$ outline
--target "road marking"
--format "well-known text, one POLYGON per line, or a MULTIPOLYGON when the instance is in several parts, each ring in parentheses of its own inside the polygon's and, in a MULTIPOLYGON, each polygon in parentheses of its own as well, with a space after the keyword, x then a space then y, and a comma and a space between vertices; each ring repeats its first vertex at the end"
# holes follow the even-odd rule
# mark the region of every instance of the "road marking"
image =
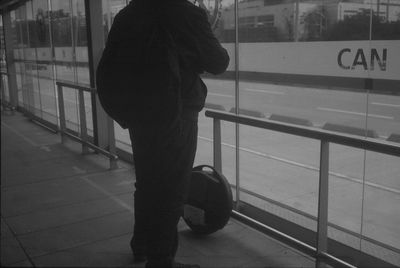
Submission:
POLYGON ((234 98, 234 96, 230 95, 215 93, 208 93, 208 95, 210 95, 224 97, 234 98))
MULTIPOLYGON (((366 114, 364 113, 350 111, 337 109, 322 107, 317 107, 317 110, 327 111, 334 112, 349 114, 364 116, 366 116, 366 114)), ((368 114, 368 117, 377 118, 383 119, 394 120, 394 117, 390 116, 386 116, 374 114, 368 114)))
POLYGON ((383 103, 375 102, 371 102, 371 104, 379 106, 384 106, 391 107, 400 108, 400 104, 393 104, 383 103))
POLYGON ((287 93, 279 91, 264 90, 254 89, 248 88, 243 89, 246 91, 258 93, 264 93, 273 94, 280 95, 284 95, 287 93))
POLYGON ((114 195, 103 188, 99 185, 95 183, 89 179, 85 177, 82 177, 83 180, 98 190, 104 194, 109 198, 118 204, 122 207, 133 213, 134 213, 134 209, 114 195))
POLYGON ((51 152, 51 149, 47 146, 42 146, 39 148, 47 152, 51 152))
MULTIPOLYGON (((286 159, 267 154, 242 147, 239 147, 240 150, 260 156, 266 158, 271 159, 282 162, 288 164, 296 166, 315 171, 319 171, 320 168, 309 165, 286 159)), ((347 175, 330 171, 329 174, 334 176, 338 178, 354 182, 361 184, 365 183, 366 185, 393 193, 400 194, 400 190, 382 185, 362 180, 362 179, 351 177, 347 175)), ((236 148, 236 146, 228 143, 221 142, 221 144, 227 147, 236 148)), ((213 139, 208 138, 200 136, 198 138, 206 141, 213 142, 213 139)))
POLYGON ((7 128, 14 133, 19 137, 26 141, 27 142, 31 145, 35 147, 40 145, 38 144, 31 139, 27 137, 12 127, 8 125, 5 123, 1 122, 1 125, 7 128))
POLYGON ((82 174, 86 173, 86 171, 76 166, 72 166, 72 169, 78 174, 82 174))

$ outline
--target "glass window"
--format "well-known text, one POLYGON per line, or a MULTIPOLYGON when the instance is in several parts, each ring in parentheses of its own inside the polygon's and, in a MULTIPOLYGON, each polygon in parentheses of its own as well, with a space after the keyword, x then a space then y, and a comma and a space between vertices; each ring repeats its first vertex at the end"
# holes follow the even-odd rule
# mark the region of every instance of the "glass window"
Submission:
POLYGON ((52 49, 50 31, 50 11, 47 0, 33 0, 32 3, 34 22, 34 30, 36 37, 36 46, 37 60, 36 62, 41 104, 42 116, 43 119, 56 125, 58 124, 57 115, 58 113, 56 96, 54 84, 54 76, 55 78, 54 67, 52 57, 52 49))
POLYGON ((0 16, 0 71, 4 73, 6 73, 7 72, 6 59, 5 42, 3 28, 3 19, 1 15, 0 16))
MULTIPOLYGON (((206 85, 208 90, 205 106, 205 109, 212 109, 220 111, 235 111, 235 87, 236 87, 234 71, 235 66, 234 39, 234 20, 225 22, 223 18, 228 17, 227 13, 232 12, 228 7, 234 4, 233 0, 216 1, 214 0, 207 0, 198 5, 207 10, 209 15, 209 20, 215 35, 219 40, 224 48, 228 51, 230 57, 230 61, 227 72, 221 75, 213 75, 205 73, 201 76, 206 85), (228 34, 224 31, 225 27, 229 27, 230 31, 228 34)), ((231 185, 236 185, 236 152, 235 148, 236 144, 236 129, 234 124, 226 122, 221 122, 222 154, 222 171, 225 176, 231 185)), ((199 128, 197 152, 195 160, 196 165, 204 164, 213 165, 213 123, 211 119, 204 116, 204 109, 199 116, 199 128)), ((255 16, 247 19, 246 23, 255 23, 255 16)), ((235 189, 233 189, 234 198, 235 200, 235 189)))
POLYGON ((75 81, 75 76, 73 56, 72 22, 71 17, 71 10, 70 1, 56 0, 52 0, 51 3, 52 14, 51 18, 52 38, 54 49, 56 72, 57 80, 61 80, 73 82, 75 81))
MULTIPOLYGON (((399 11, 400 1, 334 1, 295 0, 291 1, 245 1, 239 1, 239 101, 239 112, 245 115, 356 135, 367 138, 396 141, 400 127, 399 69, 399 11), (255 23, 251 23, 253 17, 257 18, 255 23), (259 21, 267 22, 261 25, 259 21)), ((394 196, 399 191, 392 171, 397 172, 395 164, 398 159, 342 146, 332 145, 331 152, 329 205, 330 237, 338 241, 369 253, 377 249, 377 256, 391 255, 384 260, 392 260, 396 255, 390 246, 398 249, 397 224, 398 218, 384 213, 393 213, 398 204, 394 196), (378 206, 388 205, 388 211, 378 211, 378 206), (372 200, 378 196, 380 201, 374 204, 372 200)), ((271 132, 240 126, 239 169, 244 201, 314 230, 315 224, 304 223, 302 217, 291 219, 287 211, 295 211, 309 219, 316 216, 319 162, 319 146, 316 142, 271 132), (282 204, 280 209, 263 202, 269 198, 282 204)), ((234 5, 226 7, 227 12, 222 14, 223 23, 222 36, 231 43, 234 39, 234 5)))

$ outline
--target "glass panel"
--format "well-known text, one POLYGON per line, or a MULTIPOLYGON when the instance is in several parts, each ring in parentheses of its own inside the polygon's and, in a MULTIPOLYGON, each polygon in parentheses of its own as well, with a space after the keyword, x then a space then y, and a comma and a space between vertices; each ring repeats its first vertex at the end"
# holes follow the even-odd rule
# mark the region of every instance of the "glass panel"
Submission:
POLYGON ((32 75, 32 84, 33 88, 34 104, 35 109, 34 111, 35 115, 41 118, 42 116, 41 97, 41 95, 39 85, 39 80, 37 74, 37 64, 33 64, 31 65, 32 69, 31 73, 32 75))
POLYGON ((93 137, 94 134, 93 129, 93 115, 91 101, 91 93, 87 92, 84 92, 85 111, 86 119, 87 130, 87 134, 92 137, 93 137))
POLYGON ((76 90, 72 88, 63 87, 63 94, 64 102, 65 116, 66 124, 67 128, 73 130, 71 131, 79 132, 79 117, 78 110, 79 112, 78 99, 78 95, 76 90))
POLYGON ((6 59, 5 42, 3 28, 3 18, 0 14, 0 69, 1 73, 0 77, 1 97, 1 101, 10 102, 8 83, 6 59))
POLYGON ((1 73, 0 77, 1 95, 1 100, 6 102, 10 102, 9 88, 8 85, 8 76, 5 74, 1 73))
POLYGON ((4 73, 8 72, 7 71, 6 59, 5 42, 3 28, 3 19, 1 15, 0 16, 0 71, 4 73))
MULTIPOLYGON (((60 81, 65 81, 74 83, 78 83, 78 78, 76 64, 76 48, 78 40, 83 40, 79 29, 82 18, 82 1, 75 1, 51 0, 52 18, 51 22, 52 34, 52 39, 54 50, 55 59, 56 79, 60 81)), ((75 89, 65 87, 63 90, 64 96, 64 102, 66 122, 67 128, 72 130, 78 133, 79 128, 78 101, 78 95, 75 89)), ((84 49, 77 49, 81 52, 84 49)))
MULTIPOLYGON (((233 0, 216 1, 214 0, 206 0, 204 1, 197 1, 196 4, 206 10, 209 15, 209 21, 216 37, 220 41, 222 45, 228 51, 230 58, 230 62, 226 73, 219 75, 214 75, 207 73, 202 74, 202 78, 207 87, 208 91, 204 110, 200 113, 199 120, 199 131, 197 153, 195 161, 195 165, 204 164, 213 165, 213 120, 205 117, 204 112, 207 109, 213 109, 221 111, 229 111, 235 107, 235 88, 234 71, 235 65, 234 40, 228 40, 224 38, 223 31, 224 24, 223 20, 228 7, 234 4, 233 0)), ((236 129, 234 124, 226 122, 221 122, 222 156, 222 172, 232 185, 236 185, 236 148, 236 129)))
POLYGON ((31 113, 35 114, 35 102, 33 90, 33 84, 34 82, 32 77, 33 73, 32 60, 34 60, 35 54, 35 49, 30 47, 29 29, 28 24, 28 20, 27 16, 29 15, 30 18, 32 18, 32 14, 28 10, 27 6, 25 5, 18 9, 19 13, 18 16, 20 24, 21 38, 22 44, 20 52, 22 52, 24 61, 22 65, 21 73, 23 73, 22 82, 22 86, 25 109, 31 113))
MULTIPOLYGON (((87 35, 86 22, 84 2, 83 0, 72 0, 72 7, 73 15, 72 19, 73 27, 74 45, 76 61, 76 72, 77 82, 80 84, 90 85, 89 68, 88 58, 87 35)), ((90 100, 86 105, 91 105, 90 100)))
POLYGON ((330 170, 329 183, 328 220, 330 227, 328 230, 328 236, 333 239, 351 247, 358 249, 360 248, 360 244, 359 236, 361 228, 362 204, 362 200, 364 161, 364 151, 349 147, 332 144, 330 146, 330 170))
POLYGON ((400 266, 400 182, 398 174, 400 174, 399 159, 400 158, 371 152, 367 152, 366 157, 366 168, 365 175, 363 216, 361 233, 363 238, 361 242, 361 250, 366 253, 387 261, 397 267, 400 266))
MULTIPOLYGON (((41 92, 42 112, 42 117, 43 119, 52 123, 56 125, 58 124, 58 116, 57 118, 58 113, 56 99, 55 95, 54 82, 52 78, 41 77, 39 80, 39 84, 41 92)), ((46 68, 51 68, 51 66, 47 65, 46 68)))
POLYGON ((39 84, 41 94, 42 112, 42 117, 43 119, 56 125, 58 124, 57 114, 58 114, 54 80, 55 76, 54 67, 52 56, 52 49, 50 31, 50 12, 47 0, 33 0, 33 11, 36 19, 37 39, 37 60, 39 84))
POLYGON ((52 39, 54 48, 56 69, 56 74, 57 80, 63 80, 71 82, 75 82, 75 76, 73 56, 73 47, 72 32, 71 25, 72 27, 71 12, 71 1, 59 0, 51 0, 52 16, 52 39))

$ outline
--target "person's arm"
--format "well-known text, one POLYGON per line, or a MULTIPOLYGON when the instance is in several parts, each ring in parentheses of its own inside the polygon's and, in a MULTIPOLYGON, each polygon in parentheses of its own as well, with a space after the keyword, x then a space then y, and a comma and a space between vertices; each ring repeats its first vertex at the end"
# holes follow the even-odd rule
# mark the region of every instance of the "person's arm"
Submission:
POLYGON ((214 35, 209 22, 207 14, 204 10, 200 8, 196 10, 195 18, 192 18, 195 23, 193 33, 197 42, 196 46, 199 54, 199 60, 202 68, 207 72, 214 74, 220 74, 224 72, 227 68, 229 63, 229 56, 226 50, 221 45, 217 38, 214 35))

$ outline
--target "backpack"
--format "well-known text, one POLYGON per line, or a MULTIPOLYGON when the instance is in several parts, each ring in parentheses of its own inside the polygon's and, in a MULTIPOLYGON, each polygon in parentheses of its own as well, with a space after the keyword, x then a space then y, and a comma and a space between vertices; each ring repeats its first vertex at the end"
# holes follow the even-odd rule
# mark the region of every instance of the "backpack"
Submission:
MULTIPOLYGON (((154 17, 150 26, 139 34, 135 33, 133 41, 129 41, 115 45, 116 42, 108 41, 101 57, 96 73, 97 92, 101 104, 108 115, 124 128, 135 126, 144 126, 154 124, 170 124, 177 119, 181 109, 180 90, 180 75, 178 54, 174 40, 168 29, 162 22, 162 12, 153 12, 154 17)), ((113 28, 111 28, 109 39, 112 33, 113 28)))

